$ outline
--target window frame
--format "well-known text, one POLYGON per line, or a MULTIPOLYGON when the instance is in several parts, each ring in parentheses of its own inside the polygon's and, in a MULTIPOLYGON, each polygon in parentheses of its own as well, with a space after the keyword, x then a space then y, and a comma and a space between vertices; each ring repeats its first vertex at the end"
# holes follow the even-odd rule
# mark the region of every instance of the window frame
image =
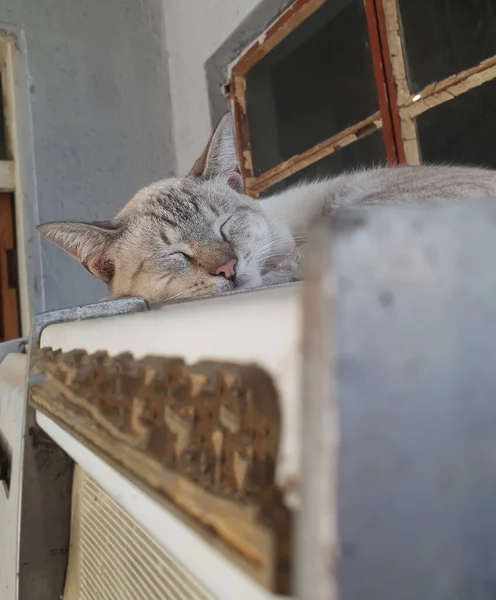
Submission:
POLYGON ((0 341, 7 341, 19 337, 20 333, 20 320, 18 290, 17 285, 11 285, 11 270, 16 267, 16 261, 11 262, 13 256, 12 252, 16 252, 14 215, 13 206, 14 202, 11 194, 7 192, 0 192, 0 337, 0 341))
POLYGON ((232 105, 240 167, 247 193, 256 198, 268 188, 367 134, 382 129, 388 164, 420 165, 420 149, 415 122, 417 116, 472 89, 496 78, 496 56, 491 57, 470 68, 428 85, 417 93, 411 93, 407 82, 404 45, 401 35, 400 17, 397 0, 363 0, 369 34, 370 47, 378 100, 379 110, 365 119, 349 127, 298 155, 294 156, 257 176, 254 175, 246 111, 246 75, 249 70, 320 7, 327 0, 295 0, 256 37, 255 41, 248 45, 228 67, 228 81, 224 90, 232 105))
POLYGON ((255 197, 271 186, 322 158, 374 131, 383 130, 387 160, 391 164, 405 162, 399 138, 399 121, 395 107, 390 103, 397 101, 392 80, 392 73, 384 24, 381 29, 377 15, 376 0, 364 0, 365 14, 368 28, 372 63, 379 109, 375 113, 330 137, 300 154, 280 163, 256 177, 253 172, 251 152, 248 133, 245 96, 247 72, 278 44, 324 4, 326 0, 296 0, 238 57, 231 67, 228 88, 228 93, 232 103, 240 168, 247 192, 255 197), (386 89, 393 92, 386 94, 386 89))
MULTIPOLYGON (((2 78, 2 89, 7 155, 7 160, 0 160, 0 193, 6 193, 13 197, 12 205, 13 234, 16 245, 15 263, 17 268, 14 275, 16 279, 17 315, 12 314, 9 320, 18 324, 14 332, 9 324, 9 336, 28 335, 34 315, 45 310, 44 299, 40 239, 35 230, 39 222, 31 104, 34 87, 28 70, 27 48, 25 32, 22 26, 2 23, 0 29, 0 70, 2 78)), ((8 269, 12 274, 13 262, 8 269)))
POLYGON ((12 285, 11 277, 16 261, 12 265, 12 259, 17 251, 16 244, 16 235, 14 217, 14 204, 13 195, 15 191, 15 164, 12 158, 12 150, 9 133, 8 118, 9 109, 8 104, 7 84, 8 79, 7 64, 8 46, 0 41, 0 94, 1 110, 4 120, 0 125, 3 129, 5 144, 5 159, 0 160, 0 341, 7 341, 20 337, 20 321, 19 298, 17 281, 12 285))
POLYGON ((406 163, 412 165, 420 165, 420 148, 415 123, 415 118, 425 112, 453 99, 466 92, 496 78, 496 55, 492 56, 469 68, 449 76, 441 80, 432 82, 418 92, 412 93, 409 88, 406 69, 404 45, 401 35, 401 27, 399 10, 396 0, 376 0, 383 8, 385 29, 391 54, 394 58, 392 65, 393 78, 397 91, 397 102, 401 133, 405 154, 406 163))

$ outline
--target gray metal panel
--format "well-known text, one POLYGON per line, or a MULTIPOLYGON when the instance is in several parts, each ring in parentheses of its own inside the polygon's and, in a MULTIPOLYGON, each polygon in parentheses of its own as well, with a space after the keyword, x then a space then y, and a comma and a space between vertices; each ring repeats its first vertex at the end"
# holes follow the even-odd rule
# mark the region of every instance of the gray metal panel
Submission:
POLYGON ((294 286, 300 285, 300 282, 291 282, 289 283, 275 284, 245 289, 236 289, 229 291, 216 294, 211 294, 202 296, 190 297, 149 304, 150 310, 155 310, 163 308, 167 306, 180 304, 201 302, 213 298, 218 298, 250 294, 256 294, 264 290, 275 288, 294 286))
POLYGON ((496 491, 496 273, 493 266, 496 253, 495 205, 437 208, 382 210, 369 214, 367 223, 350 234, 339 235, 333 248, 339 283, 337 311, 339 348, 338 380, 342 438, 339 477, 339 525, 343 558, 340 576, 341 598, 438 600, 458 598, 493 599, 496 593, 496 522, 494 514, 496 491))
POLYGON ((141 297, 129 297, 100 302, 92 304, 82 305, 45 312, 37 315, 34 321, 31 336, 31 343, 36 346, 39 345, 41 333, 45 327, 56 323, 76 321, 93 318, 108 317, 129 313, 140 312, 149 310, 149 306, 145 299, 141 297))
MULTIPOLYGON (((318 252, 332 257, 333 267, 325 273, 316 276, 321 291, 335 289, 335 305, 328 301, 327 310, 334 315, 335 338, 327 326, 328 342, 336 356, 334 370, 340 431, 337 496, 340 561, 337 573, 339 597, 344 600, 417 600, 488 599, 496 596, 496 520, 494 515, 496 490, 496 274, 493 261, 496 254, 496 205, 488 204, 443 207, 377 208, 336 222, 318 252)), ((306 600, 333 598, 332 581, 328 577, 324 592, 302 595, 306 600)), ((315 517, 307 513, 315 504, 305 503, 299 531, 315 517)), ((307 432, 303 447, 308 457, 318 445, 307 432)), ((320 401, 332 406, 333 398, 329 392, 320 401)), ((318 535, 309 551, 319 552, 318 535)))
POLYGON ((336 478, 338 441, 334 371, 333 314, 335 291, 331 258, 330 227, 326 224, 313 231, 310 237, 308 252, 304 266, 304 284, 302 290, 302 342, 301 375, 302 388, 301 401, 301 467, 298 488, 302 509, 297 513, 295 530, 294 589, 297 600, 334 600, 337 596, 335 573, 337 554, 336 478))
POLYGON ((0 342, 0 364, 5 357, 9 354, 14 353, 25 353, 28 341, 28 338, 19 338, 3 342, 0 342))
MULTIPOLYGON (((73 462, 38 426, 35 419, 35 412, 25 396, 22 412, 24 419, 22 427, 25 445, 20 451, 20 489, 13 490, 11 494, 20 496, 21 505, 18 525, 20 533, 18 553, 18 600, 53 600, 59 598, 63 590, 69 545, 70 514, 73 462)), ((127 298, 44 313, 36 317, 33 326, 30 348, 38 347, 42 331, 48 325, 60 322, 94 318, 148 310, 148 305, 143 298, 127 298)))

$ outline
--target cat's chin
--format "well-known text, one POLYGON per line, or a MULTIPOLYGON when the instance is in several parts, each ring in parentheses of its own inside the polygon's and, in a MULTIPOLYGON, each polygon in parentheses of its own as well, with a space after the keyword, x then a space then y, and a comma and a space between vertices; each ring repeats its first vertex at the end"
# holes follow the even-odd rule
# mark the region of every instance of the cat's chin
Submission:
POLYGON ((241 277, 236 278, 235 289, 250 289, 257 288, 262 286, 262 278, 260 274, 252 274, 252 275, 241 277))

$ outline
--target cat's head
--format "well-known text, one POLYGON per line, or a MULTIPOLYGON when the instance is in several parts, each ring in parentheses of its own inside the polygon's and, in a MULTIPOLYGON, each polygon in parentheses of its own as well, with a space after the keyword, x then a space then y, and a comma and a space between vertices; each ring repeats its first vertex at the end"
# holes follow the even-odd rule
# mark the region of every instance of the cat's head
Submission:
POLYGON ((106 282, 113 297, 140 295, 152 302, 228 291, 238 287, 244 288, 260 286, 261 274, 273 233, 271 227, 258 204, 243 193, 243 183, 239 173, 231 115, 226 115, 219 124, 205 150, 186 177, 161 180, 139 191, 125 206, 113 221, 92 223, 70 222, 47 223, 37 227, 41 234, 78 260, 93 274, 106 282))

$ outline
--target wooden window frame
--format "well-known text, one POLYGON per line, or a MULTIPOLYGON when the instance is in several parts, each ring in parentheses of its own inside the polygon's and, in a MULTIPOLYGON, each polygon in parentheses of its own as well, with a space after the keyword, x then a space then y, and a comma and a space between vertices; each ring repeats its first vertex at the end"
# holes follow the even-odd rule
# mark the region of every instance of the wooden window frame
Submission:
POLYGON ((418 92, 412 93, 409 88, 404 57, 404 44, 401 37, 400 18, 397 4, 397 0, 377 0, 382 7, 386 34, 392 58, 391 62, 394 82, 397 90, 397 102, 401 136, 405 153, 405 163, 413 165, 420 164, 420 150, 415 123, 415 118, 421 114, 445 102, 452 100, 470 90, 496 78, 496 55, 488 58, 468 69, 451 75, 441 80, 432 82, 418 92))
POLYGON ((12 276, 16 280, 18 275, 12 272, 16 267, 16 261, 13 260, 15 249, 15 233, 14 212, 13 208, 14 202, 11 193, 0 193, 0 340, 6 341, 17 338, 20 334, 19 311, 19 300, 16 282, 11 282, 12 276))
POLYGON ((7 56, 8 46, 0 37, 0 101, 3 106, 4 111, 0 111, 4 114, 5 123, 0 123, 0 127, 4 128, 7 158, 0 160, 0 192, 13 192, 15 189, 15 165, 13 160, 11 160, 12 154, 9 131, 7 120, 8 108, 8 95, 5 90, 6 82, 8 80, 7 65, 7 56))
POLYGON ((238 155, 240 159, 240 167, 247 191, 251 195, 256 197, 269 187, 321 159, 369 134, 373 131, 383 130, 387 159, 390 164, 405 162, 399 135, 399 118, 394 104, 396 96, 392 79, 392 68, 390 63, 385 24, 380 25, 376 5, 379 0, 364 0, 371 53, 379 110, 360 121, 308 149, 304 152, 280 163, 256 177, 253 170, 253 164, 248 132, 246 108, 246 73, 269 52, 319 8, 323 5, 326 0, 296 0, 263 34, 261 38, 247 48, 232 66, 229 84, 229 94, 233 104, 233 110, 236 132, 238 155))
POLYGON ((375 113, 301 153, 286 160, 257 176, 254 173, 247 121, 246 94, 246 75, 251 68, 318 9, 327 0, 295 0, 235 61, 231 67, 227 90, 232 103, 240 168, 248 194, 254 197, 278 182, 359 139, 375 130, 383 130, 388 164, 420 165, 420 151, 415 122, 417 116, 472 89, 496 78, 496 56, 491 57, 468 69, 431 84, 415 94, 410 91, 407 79, 397 0, 363 0, 366 14, 372 61, 377 92, 379 110, 375 113))
POLYGON ((1 80, 0 93, 5 123, 0 123, 5 130, 5 137, 7 158, 0 161, 0 342, 5 341, 19 337, 21 333, 20 320, 20 310, 16 253, 16 233, 14 196, 16 189, 16 175, 8 117, 10 112, 9 97, 6 87, 10 79, 7 70, 7 55, 10 47, 0 39, 0 66, 1 80))

